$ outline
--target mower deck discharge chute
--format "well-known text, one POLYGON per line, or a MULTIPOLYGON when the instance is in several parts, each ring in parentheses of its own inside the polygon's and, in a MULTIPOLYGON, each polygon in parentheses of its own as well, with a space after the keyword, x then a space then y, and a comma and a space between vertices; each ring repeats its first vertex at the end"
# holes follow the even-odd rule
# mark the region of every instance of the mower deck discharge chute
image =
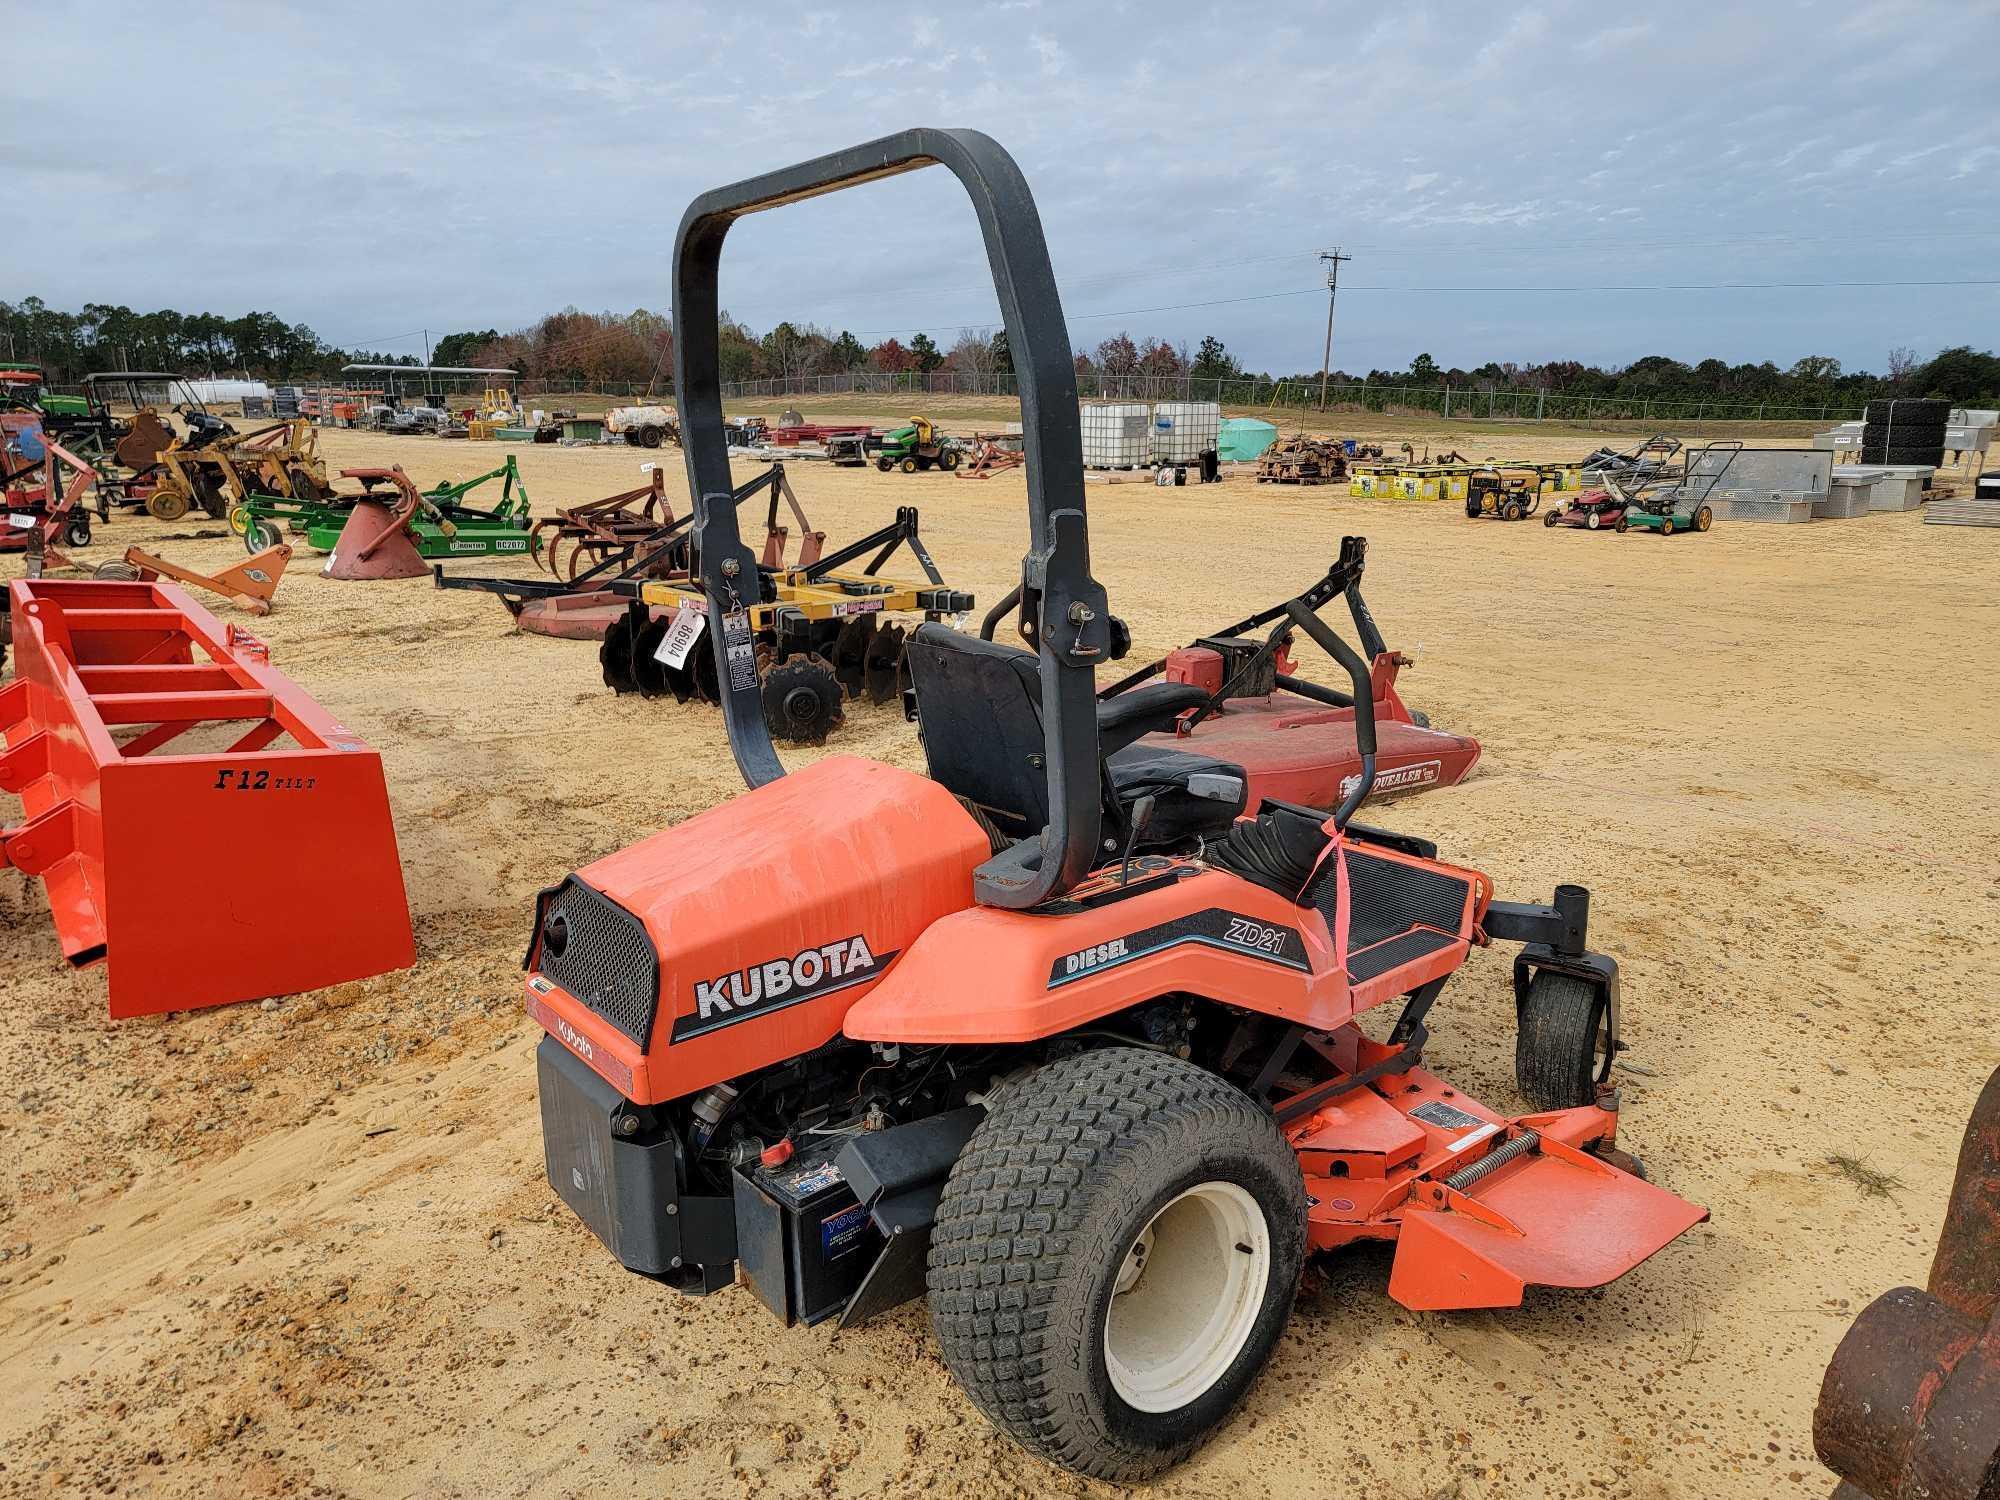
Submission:
MULTIPOLYGON (((565 1202, 631 1270, 698 1294, 741 1280, 786 1323, 853 1322, 922 1294, 946 1364, 994 1423, 1053 1463, 1124 1481, 1158 1472, 1191 1452, 1245 1393, 1278 1342, 1307 1254, 1367 1238, 1396 1241, 1390 1295, 1417 1308, 1507 1307, 1531 1284, 1597 1286, 1636 1266, 1706 1214, 1645 1180, 1617 1142, 1618 965, 1587 947, 1588 893, 1563 885, 1549 905, 1497 901, 1487 876, 1439 859, 1434 844, 1355 821, 1376 780, 1378 738, 1370 664, 1299 599, 1284 616, 1339 662, 1351 685, 1356 782, 1332 814, 1271 799, 1249 808, 1245 769, 1172 743, 1135 765, 1119 755, 1215 697, 1196 682, 1146 681, 1100 700, 1095 671, 1129 637, 1091 575, 1075 371, 1037 214, 1013 159, 977 132, 914 130, 704 195, 684 215, 675 253, 676 371, 708 629, 701 639, 747 794, 575 872, 539 898, 526 966, 526 1005, 546 1031, 537 1058, 548 1177, 565 1202), (978 214, 1022 391, 1030 526, 1016 625, 1032 656, 927 621, 910 636, 909 664, 930 774, 836 756, 787 776, 773 746, 757 653, 764 578, 737 532, 719 400, 717 266, 726 229, 742 215, 937 162, 958 176, 978 214), (1464 1097, 1423 1066, 1429 1015, 1449 975, 1492 942, 1515 943, 1516 1075, 1530 1112, 1513 1117, 1464 1097), (1394 1001, 1401 1014, 1379 1043, 1356 1018, 1394 1001), (988 692, 996 661, 1018 687, 988 692)), ((1347 539, 1335 588, 1358 584, 1365 544, 1347 539)))
POLYGON ((109 1007, 113 1018, 203 1007, 312 989, 409 966, 414 960, 412 934, 380 757, 274 668, 262 644, 215 619, 178 588, 153 582, 53 581, 13 582, 10 594, 17 677, 0 690, 0 788, 21 797, 26 820, 0 830, 0 864, 43 879, 63 953, 75 968, 109 960, 109 1007), (271 903, 279 892, 315 914, 307 927, 283 919, 271 903), (213 877, 192 889, 186 876, 190 850, 211 862, 213 877))

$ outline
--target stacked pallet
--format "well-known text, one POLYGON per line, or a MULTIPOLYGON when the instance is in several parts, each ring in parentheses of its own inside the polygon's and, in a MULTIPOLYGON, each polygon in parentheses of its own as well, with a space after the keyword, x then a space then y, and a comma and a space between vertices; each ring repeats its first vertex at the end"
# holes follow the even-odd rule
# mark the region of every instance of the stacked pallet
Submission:
POLYGON ((1980 475, 1975 483, 1974 497, 1932 500, 1925 508, 1925 524, 1962 525, 2000 527, 2000 470, 1980 475))
POLYGON ((1270 446, 1256 462, 1255 480, 1260 483, 1286 483, 1309 485, 1330 483, 1346 478, 1346 464, 1344 450, 1338 441, 1316 439, 1300 434, 1270 446))

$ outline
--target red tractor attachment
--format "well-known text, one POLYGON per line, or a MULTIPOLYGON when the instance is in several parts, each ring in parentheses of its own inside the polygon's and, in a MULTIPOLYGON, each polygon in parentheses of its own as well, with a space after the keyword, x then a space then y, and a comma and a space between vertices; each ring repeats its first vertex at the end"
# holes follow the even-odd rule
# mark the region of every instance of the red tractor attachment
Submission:
POLYGON ((398 465, 393 467, 343 469, 340 477, 361 480, 370 492, 355 499, 321 574, 330 579, 360 581, 421 577, 430 572, 410 528, 421 509, 447 539, 456 534, 456 525, 427 497, 423 495, 398 465), (384 481, 393 484, 397 493, 393 503, 374 496, 372 484, 384 481))
POLYGON ((17 468, 0 477, 0 553, 31 551, 30 532, 38 533, 43 548, 88 546, 92 535, 91 515, 80 502, 99 476, 95 468, 53 440, 43 436, 41 462, 17 468), (29 480, 39 469, 39 483, 29 480))
POLYGON ((555 576, 575 581, 582 569, 595 566, 634 543, 645 541, 674 519, 663 485, 664 469, 648 463, 648 483, 603 499, 557 508, 553 516, 536 521, 530 530, 529 551, 538 567, 555 576))
POLYGON ((215 575, 202 574, 135 546, 126 549, 125 566, 133 579, 150 582, 163 577, 178 583, 216 593, 247 613, 260 617, 270 614, 275 593, 294 551, 289 545, 280 543, 257 551, 243 561, 215 575))
POLYGON ((218 621, 177 588, 159 583, 39 580, 9 586, 17 678, 0 690, 0 788, 21 798, 26 820, 0 830, 0 864, 42 879, 64 955, 78 969, 109 960, 109 1012, 114 1018, 203 1007, 312 989, 411 965, 412 933, 380 757, 274 668, 262 643, 218 621), (315 915, 305 926, 281 918, 272 904, 277 893, 315 915), (207 862, 214 878, 190 885, 189 858, 207 862))
POLYGON ((1181 749, 1239 766, 1249 776, 1250 808, 1266 797, 1329 809, 1351 793, 1361 769, 1353 695, 1298 676, 1292 653, 1302 612, 1315 615, 1337 598, 1344 599, 1370 666, 1369 686, 1378 743, 1373 798, 1382 798, 1455 785, 1469 775, 1481 752, 1476 739, 1432 728, 1427 717, 1408 708, 1397 691, 1398 674, 1412 659, 1387 648, 1361 596, 1359 561, 1337 563, 1304 593, 1196 640, 1099 691, 1100 702, 1109 702, 1154 679, 1201 688, 1208 698, 1177 716, 1171 728, 1142 736, 1134 750, 1181 749))
MULTIPOLYGON (((531 579, 447 575, 442 566, 433 569, 438 588, 476 590, 497 596, 523 632, 563 638, 603 641, 608 631, 627 619, 632 592, 643 582, 686 582, 691 576, 689 538, 693 516, 674 517, 663 499, 660 522, 643 534, 606 542, 590 566, 577 572, 574 565, 582 554, 573 554, 568 582, 547 582, 531 579)), ((775 463, 732 491, 736 505, 768 491, 769 501, 760 567, 769 570, 809 567, 821 560, 826 533, 813 529, 788 481, 783 463, 775 463), (780 503, 787 505, 800 530, 797 560, 786 563, 791 531, 778 520, 780 503)))
POLYGON ((1927 1291, 1905 1286, 1886 1293, 1864 1309, 1836 1351, 1828 1368, 1814 1415, 1814 1444, 1821 1461, 1843 1478, 1833 1500, 2000 1500, 2000 1070, 1988 1080, 1968 1123, 1927 1291))

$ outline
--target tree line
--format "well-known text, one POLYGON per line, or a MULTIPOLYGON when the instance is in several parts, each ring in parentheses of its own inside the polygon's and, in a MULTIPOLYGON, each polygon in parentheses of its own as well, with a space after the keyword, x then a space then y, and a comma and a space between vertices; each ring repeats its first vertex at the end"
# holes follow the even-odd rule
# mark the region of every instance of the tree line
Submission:
MULTIPOLYGON (((1885 374, 1846 369, 1831 356, 1807 356, 1786 367, 1708 359, 1691 364, 1657 354, 1611 368, 1576 361, 1488 362, 1473 368, 1445 367, 1423 352, 1407 368, 1331 372, 1331 381, 1404 387, 1545 392, 1552 395, 1846 408, 1883 396, 1942 397, 1963 405, 2000 405, 2000 356, 1959 345, 1922 360, 1906 347, 1890 350, 1885 374)), ((283 381, 331 377, 347 362, 420 365, 420 358, 328 346, 309 328, 260 311, 232 317, 87 303, 80 313, 62 312, 31 296, 18 304, 0 301, 0 339, 10 359, 39 362, 53 384, 71 383, 91 369, 146 368, 283 381)), ((447 332, 430 351, 432 364, 504 367, 531 379, 672 388, 673 337, 670 317, 649 311, 587 313, 571 306, 509 333, 493 328, 447 332)), ((719 322, 719 361, 722 380, 790 379, 849 372, 1011 374, 1013 367, 1005 331, 962 327, 948 346, 925 332, 868 344, 849 332, 785 320, 761 335, 725 312, 719 322)), ((1231 398, 1256 401, 1280 383, 1318 382, 1321 371, 1251 372, 1212 334, 1195 346, 1121 331, 1073 354, 1077 373, 1105 388, 1127 378, 1157 377, 1249 383, 1251 393, 1231 398)))

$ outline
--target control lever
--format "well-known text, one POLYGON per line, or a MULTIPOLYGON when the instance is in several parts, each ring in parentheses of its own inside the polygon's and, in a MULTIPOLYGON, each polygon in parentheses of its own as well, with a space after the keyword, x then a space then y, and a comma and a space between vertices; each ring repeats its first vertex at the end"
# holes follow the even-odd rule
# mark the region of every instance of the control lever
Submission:
POLYGON ((1150 822, 1156 806, 1156 796, 1150 793, 1143 796, 1134 804, 1121 861, 1118 883, 1122 886, 1128 882, 1130 865, 1138 838, 1150 822))

